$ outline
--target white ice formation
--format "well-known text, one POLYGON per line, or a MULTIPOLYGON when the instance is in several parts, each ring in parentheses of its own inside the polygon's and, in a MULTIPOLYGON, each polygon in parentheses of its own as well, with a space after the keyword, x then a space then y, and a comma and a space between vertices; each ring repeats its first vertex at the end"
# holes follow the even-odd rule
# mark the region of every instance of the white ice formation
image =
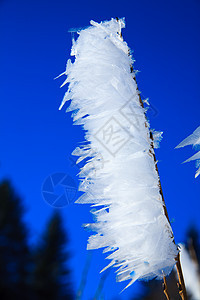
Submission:
MULTIPOLYGON (((188 145, 192 145, 196 148, 198 148, 200 145, 200 125, 195 131, 181 142, 176 148, 179 148, 184 147, 188 145)), ((191 157, 185 161, 184 162, 184 163, 189 162, 195 160, 196 160, 196 164, 197 170, 195 174, 195 179, 200 173, 200 151, 199 151, 191 157)))
MULTIPOLYGON (((74 124, 82 125, 85 132, 85 143, 74 150, 73 155, 79 156, 77 163, 84 159, 85 163, 79 174, 80 182, 79 190, 85 193, 75 202, 80 203, 89 203, 94 207, 91 211, 96 222, 85 226, 97 233, 90 236, 88 242, 88 249, 104 248, 103 253, 109 252, 107 259, 112 260, 107 267, 112 266, 117 268, 117 281, 130 280, 128 286, 138 279, 143 279, 147 280, 156 277, 160 279, 165 275, 169 274, 175 263, 175 259, 178 253, 177 247, 174 242, 172 229, 165 215, 164 205, 160 191, 159 178, 156 168, 152 139, 150 135, 149 124, 145 116, 146 110, 143 106, 138 91, 134 72, 131 68, 133 61, 127 43, 121 38, 121 29, 125 27, 124 19, 112 20, 99 23, 91 21, 91 26, 78 32, 79 37, 73 44, 71 55, 76 57, 74 63, 68 60, 65 74, 67 78, 64 83, 69 85, 60 108, 69 100, 72 100, 67 110, 72 113, 74 124)), ((162 134, 155 133, 159 141, 162 134)))

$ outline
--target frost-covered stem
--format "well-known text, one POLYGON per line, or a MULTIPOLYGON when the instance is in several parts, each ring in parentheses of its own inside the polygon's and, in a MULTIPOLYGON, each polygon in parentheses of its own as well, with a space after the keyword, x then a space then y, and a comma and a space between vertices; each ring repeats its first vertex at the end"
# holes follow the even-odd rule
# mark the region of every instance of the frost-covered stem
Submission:
MULTIPOLYGON (((183 300, 187 300, 186 288, 185 287, 184 279, 181 266, 180 259, 180 253, 178 253, 176 260, 177 261, 176 266, 178 277, 179 282, 178 285, 179 289, 179 293, 182 299, 183 300)), ((165 202, 161 185, 158 169, 156 162, 156 158, 154 153, 153 151, 153 155, 155 163, 155 167, 158 174, 159 181, 159 185, 160 193, 162 197, 164 210, 167 219, 170 224, 168 213, 166 207, 165 202)), ((153 141, 152 143, 152 149, 153 147, 153 141)), ((151 137, 152 139, 152 134, 151 137)), ((174 241, 174 236, 173 239, 174 241)), ((175 244, 175 241, 174 242, 175 244)), ((164 283, 165 285, 165 282, 164 283)))
POLYGON ((167 300, 170 300, 170 295, 169 297, 168 289, 167 285, 166 276, 163 276, 163 283, 164 281, 163 286, 163 291, 165 295, 167 300))
POLYGON ((176 266, 179 282, 178 284, 179 292, 180 295, 182 300, 187 300, 187 295, 185 286, 184 279, 181 266, 180 259, 180 253, 178 253, 176 266))
MULTIPOLYGON (((176 266, 179 282, 178 284, 179 288, 179 293, 182 299, 183 300, 187 300, 186 288, 185 287, 184 279, 181 266, 180 259, 180 255, 179 252, 176 259, 177 261, 176 266)), ((152 141, 151 144, 151 148, 149 151, 151 155, 153 155, 154 160, 155 164, 155 168, 158 175, 159 181, 159 188, 163 203, 164 211, 167 219, 169 223, 171 223, 170 222, 165 202, 161 184, 160 179, 159 173, 158 171, 157 162, 153 147, 153 136, 151 132, 150 133, 150 137, 152 141)), ((143 103, 141 99, 140 94, 139 96, 140 102, 143 107, 143 103)), ((175 242, 174 237, 173 235, 173 240, 175 244, 175 242)), ((165 284, 165 276, 164 278, 164 286, 165 284)), ((166 296, 165 289, 164 291, 164 292, 166 296)), ((135 81, 137 80, 134 77, 135 81)))
POLYGON ((103 248, 103 253, 112 252, 106 258, 112 261, 101 271, 103 271, 112 266, 117 268, 117 281, 131 280, 125 288, 127 288, 137 280, 149 280, 155 278, 163 280, 163 276, 167 276, 175 265, 178 249, 174 242, 174 238, 163 199, 158 175, 154 150, 156 143, 153 139, 153 133, 149 130, 150 125, 145 116, 145 109, 133 78, 135 73, 130 74, 130 67, 133 63, 132 57, 128 55, 128 46, 121 36, 121 29, 125 27, 124 19, 120 19, 118 23, 115 19, 99 23, 91 21, 91 26, 79 32, 79 37, 73 44, 71 55, 76 57, 74 63, 68 60, 65 73, 67 77, 63 85, 69 83, 68 91, 66 92, 60 108, 71 99, 67 112, 73 111, 72 115, 75 125, 82 125, 85 132, 85 143, 73 151, 73 155, 78 156, 77 165, 80 161, 88 159, 79 174, 80 180, 79 191, 84 192, 75 203, 90 203, 93 208, 91 212, 96 222, 84 226, 96 233, 88 238, 87 250, 103 248))
MULTIPOLYGON (((176 266, 179 281, 178 285, 179 289, 179 293, 182 299, 183 300, 187 300, 186 288, 185 287, 184 279, 181 266, 180 259, 180 254, 178 253, 176 260, 177 261, 176 266)), ((169 223, 171 223, 170 222, 165 202, 161 184, 158 170, 156 157, 154 151, 153 140, 153 136, 151 132, 150 133, 150 138, 152 142, 151 143, 151 147, 149 150, 150 155, 152 155, 155 163, 155 168, 158 175, 159 188, 163 203, 163 207, 164 209, 165 215, 169 223)), ((164 275, 164 293, 167 298, 167 300, 169 296, 166 293, 166 279, 164 275)), ((143 108, 144 106, 140 95, 139 93, 139 98, 140 104, 143 108)), ((131 65, 131 72, 133 72, 133 68, 131 65)), ((137 85, 136 79, 135 76, 134 79, 137 85)), ((175 244, 174 236, 172 237, 174 242, 175 244)), ((147 126, 147 124, 144 125, 147 126)))
MULTIPOLYGON (((170 223, 169 217, 168 214, 166 207, 165 200, 164 202, 164 197, 161 184, 160 179, 159 173, 158 170, 156 157, 154 151, 153 140, 153 136, 151 131, 150 130, 151 147, 149 150, 150 155, 152 155, 154 160, 156 172, 157 172, 158 176, 159 189, 163 203, 163 204, 165 215, 169 223, 170 223)), ((139 98, 140 104, 144 109, 144 106, 140 95, 139 93, 139 98)), ((134 76, 134 79, 137 85, 137 83, 136 78, 134 76)), ((131 71, 133 71, 132 65, 131 67, 131 71)), ((147 127, 147 123, 145 123, 146 128, 147 127)), ((145 117, 146 119, 146 114, 145 117)), ((173 239, 174 241, 174 236, 173 239)))

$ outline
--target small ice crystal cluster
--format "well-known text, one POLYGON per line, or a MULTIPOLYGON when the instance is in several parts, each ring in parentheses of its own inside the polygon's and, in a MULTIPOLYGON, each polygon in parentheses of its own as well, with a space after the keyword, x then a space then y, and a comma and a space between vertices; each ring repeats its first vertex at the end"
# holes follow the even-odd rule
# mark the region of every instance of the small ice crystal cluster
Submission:
MULTIPOLYGON (((169 274, 175 263, 175 259, 178 253, 177 247, 174 242, 172 229, 165 215, 163 202, 160 192, 159 181, 154 154, 152 135, 150 135, 149 124, 145 115, 146 110, 140 98, 135 79, 135 74, 131 68, 133 61, 127 43, 122 40, 121 29, 125 27, 124 19, 112 20, 99 23, 91 21, 91 26, 78 32, 79 36, 73 43, 71 55, 76 57, 73 64, 69 59, 64 74, 68 76, 63 85, 69 83, 68 88, 60 108, 69 100, 72 100, 67 110, 72 113, 74 124, 82 125, 85 132, 85 142, 74 150, 73 155, 79 156, 77 163, 82 160, 86 163, 79 173, 80 183, 79 190, 85 193, 75 202, 80 203, 90 203, 93 208, 91 212, 94 217, 95 223, 85 225, 96 233, 89 237, 87 249, 93 249, 104 248, 103 252, 108 254, 107 259, 112 260, 106 268, 112 266, 117 268, 117 281, 130 280, 128 286, 138 279, 148 280, 156 277, 160 279, 165 275, 169 274)), ((158 143, 161 138, 161 133, 153 133, 158 143)))
MULTIPOLYGON (((181 142, 176 148, 179 148, 184 147, 188 145, 193 145, 196 149, 200 148, 200 125, 195 131, 181 142)), ((196 164, 197 170, 195 174, 195 179, 200 173, 200 151, 199 151, 191 157, 185 161, 184 162, 184 163, 189 162, 195 160, 196 160, 196 164)))

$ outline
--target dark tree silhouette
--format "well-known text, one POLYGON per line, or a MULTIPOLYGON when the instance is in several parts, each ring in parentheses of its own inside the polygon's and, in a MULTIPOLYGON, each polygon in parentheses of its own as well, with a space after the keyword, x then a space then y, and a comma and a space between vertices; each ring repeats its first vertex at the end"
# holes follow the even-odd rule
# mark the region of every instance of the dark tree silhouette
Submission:
POLYGON ((47 300, 73 299, 72 289, 70 279, 70 273, 66 263, 69 255, 66 250, 66 246, 68 241, 67 236, 62 224, 62 220, 60 214, 57 212, 55 212, 52 217, 43 236, 39 245, 36 249, 34 255, 34 268, 32 276, 32 286, 34 293, 34 298, 38 300, 49 299, 47 300))
POLYGON ((0 185, 0 299, 28 299, 28 284, 29 262, 29 250, 27 244, 27 231, 25 226, 22 220, 23 213, 23 209, 21 205, 21 200, 15 193, 9 181, 3 181, 0 185))

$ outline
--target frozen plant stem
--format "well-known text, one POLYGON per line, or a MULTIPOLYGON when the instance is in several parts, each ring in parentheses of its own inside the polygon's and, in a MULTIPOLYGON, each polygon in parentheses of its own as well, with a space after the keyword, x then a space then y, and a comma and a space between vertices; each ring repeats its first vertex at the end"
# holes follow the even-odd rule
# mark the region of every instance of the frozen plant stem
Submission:
MULTIPOLYGON (((179 282, 178 284, 179 292, 180 295, 182 300, 187 300, 186 288, 185 287, 184 279, 181 266, 180 259, 180 254, 178 253, 176 260, 177 261, 176 266, 179 282)), ((158 175, 159 181, 159 188, 163 203, 164 211, 167 219, 169 223, 171 223, 170 222, 165 202, 161 185, 160 178, 158 170, 157 163, 154 151, 152 151, 153 149, 153 136, 151 132, 150 133, 150 137, 152 141, 151 144, 151 148, 149 151, 150 155, 153 155, 154 160, 155 164, 155 168, 158 175)), ((166 294, 166 286, 167 288, 166 282, 166 278, 164 275, 164 285, 165 287, 164 292, 168 300, 169 298, 168 294, 166 294)), ((143 108, 143 103, 139 94, 140 103, 143 108)), ((136 79, 134 76, 134 80, 136 81, 136 79)), ((173 239, 174 241, 174 236, 173 239)), ((175 241, 174 242, 175 244, 175 241)))
MULTIPOLYGON (((184 279, 181 266, 180 259, 180 253, 178 253, 176 260, 177 261, 176 266, 179 282, 178 284, 179 292, 180 295, 182 300, 187 300, 187 295, 185 286, 184 279)), ((151 147, 149 150, 149 154, 154 157, 153 158, 155 163, 155 168, 158 175, 159 184, 159 188, 163 203, 163 204, 165 215, 169 223, 171 223, 170 222, 167 210, 161 185, 160 178, 157 165, 157 162, 154 150, 153 141, 153 136, 151 131, 150 131, 151 147)), ((163 279, 164 283, 164 293, 167 299, 170 300, 167 287, 166 277, 164 275, 163 279)), ((144 106, 138 89, 137 87, 138 92, 140 105, 144 108, 144 106)), ((135 81, 137 86, 138 86, 137 83, 135 76, 133 78, 135 81)), ((133 66, 131 66, 131 73, 133 73, 133 66)), ((146 128, 147 126, 147 121, 145 124, 146 128)), ((173 238, 174 243, 175 243, 174 239, 174 235, 173 238)), ((121 37, 122 39, 122 35, 120 35, 121 37)), ((146 114, 145 117, 146 119, 146 114)))
MULTIPOLYGON (((179 292, 180 295, 182 300, 187 300, 186 288, 185 287, 184 279, 181 266, 180 259, 180 254, 179 252, 176 258, 176 262, 177 260, 176 266, 179 282, 178 284, 179 292)), ((161 185, 158 169, 156 162, 156 158, 154 152, 153 153, 153 154, 155 165, 156 170, 158 174, 159 182, 159 186, 160 192, 163 202, 164 210, 166 217, 170 224, 168 213, 167 211, 165 202, 161 185)), ((151 145, 153 149, 153 138, 151 134, 150 133, 152 139, 152 143, 151 145)), ((164 278, 164 285, 165 283, 165 276, 164 278)), ((164 292, 165 294, 165 289, 164 292)), ((173 238, 174 240, 174 237, 173 238)), ((175 244, 175 241, 174 242, 175 244)))
POLYGON ((89 237, 87 250, 103 248, 104 253, 111 252, 106 258, 112 261, 102 271, 112 266, 117 268, 117 281, 130 280, 128 287, 137 280, 149 280, 155 278, 163 280, 163 276, 168 276, 177 261, 178 248, 174 242, 174 238, 164 203, 157 167, 157 163, 154 153, 157 141, 156 134, 150 131, 150 125, 146 117, 145 110, 134 79, 134 70, 131 74, 130 68, 133 64, 127 43, 123 41, 120 29, 126 27, 123 18, 118 21, 112 20, 98 23, 91 21, 91 26, 79 32, 79 37, 73 44, 71 55, 76 57, 74 63, 68 60, 65 73, 67 77, 63 85, 69 83, 68 90, 65 94, 61 107, 70 100, 72 100, 66 111, 73 111, 72 116, 76 125, 81 125, 85 131, 85 143, 74 150, 73 155, 79 156, 77 163, 87 159, 79 174, 80 182, 79 191, 84 192, 75 203, 90 203, 93 208, 91 212, 96 222, 83 225, 96 233, 89 237))
MULTIPOLYGON (((180 259, 180 253, 178 253, 176 260, 177 261, 176 266, 179 281, 178 285, 179 291, 180 297, 181 295, 182 300, 187 300, 186 288, 185 287, 184 279, 181 266, 180 259)), ((162 197, 164 209, 166 217, 170 224, 168 213, 166 207, 164 198, 162 189, 159 175, 158 171, 158 167, 157 167, 155 154, 153 153, 155 163, 155 167, 158 174, 159 179, 159 183, 160 193, 162 197)), ((164 278, 164 285, 165 283, 165 276, 164 278)), ((152 143, 152 148, 153 146, 153 141, 152 143)), ((165 289, 164 292, 165 294, 165 289)))

